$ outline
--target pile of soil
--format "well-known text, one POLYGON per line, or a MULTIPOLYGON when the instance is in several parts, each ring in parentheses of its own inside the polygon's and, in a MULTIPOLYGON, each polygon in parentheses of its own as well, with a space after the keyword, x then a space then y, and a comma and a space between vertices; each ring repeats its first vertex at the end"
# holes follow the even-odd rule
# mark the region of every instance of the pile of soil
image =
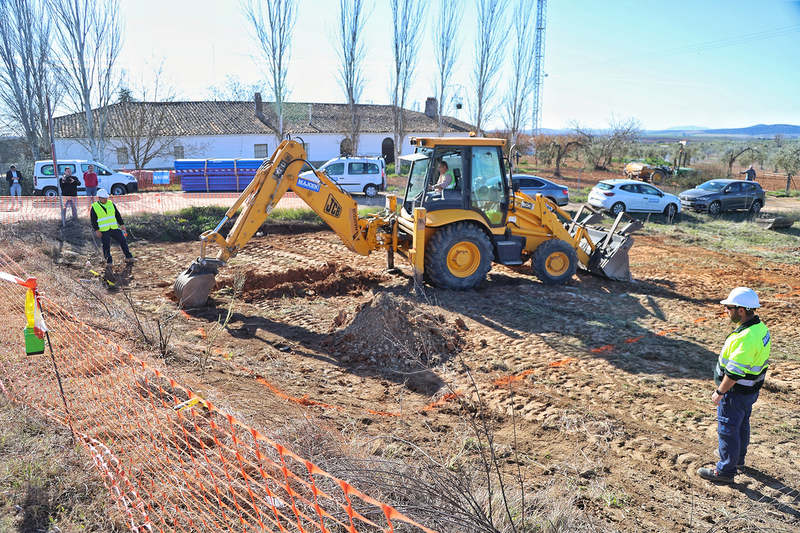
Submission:
MULTIPOLYGON (((296 268, 278 272, 259 273, 252 269, 245 271, 245 280, 242 290, 242 299, 246 302, 254 302, 285 297, 303 297, 336 296, 351 294, 359 294, 387 280, 387 276, 379 273, 356 270, 348 266, 335 263, 326 263, 322 268, 296 268)), ((219 287, 231 287, 234 283, 233 278, 226 278, 219 283, 219 287)))
POLYGON ((411 367, 420 365, 427 367, 438 364, 462 347, 464 342, 459 336, 459 329, 465 327, 463 322, 458 319, 449 319, 442 314, 434 312, 431 307, 388 292, 379 292, 370 300, 359 305, 351 317, 341 314, 336 319, 343 327, 324 343, 333 347, 343 362, 361 362, 368 361, 390 367, 411 367))

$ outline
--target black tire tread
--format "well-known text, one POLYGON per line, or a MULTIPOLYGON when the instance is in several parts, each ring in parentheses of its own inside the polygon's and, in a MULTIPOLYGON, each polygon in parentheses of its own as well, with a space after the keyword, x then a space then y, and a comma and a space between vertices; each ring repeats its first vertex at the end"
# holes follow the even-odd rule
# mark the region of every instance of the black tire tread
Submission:
POLYGON ((534 275, 545 284, 554 285, 564 284, 574 276, 577 270, 578 264, 578 258, 577 253, 573 247, 568 243, 559 239, 550 239, 539 245, 533 252, 531 260, 531 264, 534 275), (547 257, 555 252, 564 252, 569 258, 570 264, 568 270, 560 276, 554 277, 548 274, 545 264, 547 257))
POLYGON ((425 273, 432 283, 438 287, 451 290, 460 291, 470 290, 484 281, 492 266, 493 255, 491 242, 485 232, 473 224, 465 222, 458 222, 438 229, 426 246, 425 255, 425 273), (477 271, 467 278, 459 278, 450 273, 447 263, 447 256, 450 249, 456 244, 465 240, 470 240, 481 249, 481 260, 477 271))

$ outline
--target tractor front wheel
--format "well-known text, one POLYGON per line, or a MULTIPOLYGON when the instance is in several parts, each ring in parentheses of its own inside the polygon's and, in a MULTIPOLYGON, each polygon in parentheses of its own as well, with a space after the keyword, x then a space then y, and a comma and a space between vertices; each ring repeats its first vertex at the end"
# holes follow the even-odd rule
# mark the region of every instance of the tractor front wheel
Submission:
POLYGON ((662 183, 666 177, 666 175, 664 171, 660 170, 656 170, 652 172, 651 177, 651 182, 654 184, 658 185, 662 183))
POLYGON ((568 243, 559 239, 551 239, 542 243, 534 250, 531 261, 533 272, 543 283, 553 285, 563 284, 570 280, 576 272, 578 265, 578 258, 576 250, 568 243))
POLYGON ((485 232, 473 224, 463 222, 459 222, 438 229, 426 246, 425 257, 425 271, 431 282, 439 287, 451 290, 469 290, 475 287, 485 280, 487 274, 491 269, 493 254, 491 243, 485 232))

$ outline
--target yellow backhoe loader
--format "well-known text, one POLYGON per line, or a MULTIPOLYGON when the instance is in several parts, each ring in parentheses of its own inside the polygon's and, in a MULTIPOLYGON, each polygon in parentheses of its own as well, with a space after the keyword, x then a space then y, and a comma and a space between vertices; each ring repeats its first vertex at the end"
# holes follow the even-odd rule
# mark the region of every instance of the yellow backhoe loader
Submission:
POLYGON ((581 208, 574 219, 554 203, 538 194, 533 198, 511 189, 510 166, 503 156, 504 140, 484 138, 411 138, 416 152, 403 158, 410 168, 406 190, 400 203, 395 195, 387 196, 387 208, 381 213, 359 216, 357 202, 323 172, 300 175, 306 156, 302 144, 293 140, 283 140, 270 159, 265 161, 250 184, 231 207, 217 227, 201 234, 201 255, 175 280, 174 293, 183 305, 190 307, 204 305, 215 284, 215 275, 252 237, 288 190, 294 191, 335 231, 350 250, 364 256, 379 250, 387 250, 387 267, 393 267, 396 252, 409 259, 418 288, 426 280, 436 286, 453 290, 469 290, 484 281, 494 262, 506 265, 520 265, 530 259, 533 273, 544 283, 561 284, 571 279, 578 267, 611 279, 630 280, 628 252, 632 244, 631 234, 642 225, 622 212, 609 230, 591 226, 600 219, 600 214, 581 208), (443 161, 452 178, 444 189, 435 189, 443 161), (219 233, 224 223, 234 216, 239 207, 244 207, 226 238, 219 233), (214 258, 206 255, 211 241, 220 247, 214 258))

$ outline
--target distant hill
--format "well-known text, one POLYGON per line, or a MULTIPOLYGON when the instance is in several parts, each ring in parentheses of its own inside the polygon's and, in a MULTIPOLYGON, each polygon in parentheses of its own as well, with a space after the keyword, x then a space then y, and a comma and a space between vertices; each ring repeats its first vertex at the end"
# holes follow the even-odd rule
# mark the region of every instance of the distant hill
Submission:
POLYGON ((644 135, 674 135, 677 133, 682 133, 688 136, 699 135, 715 135, 745 137, 771 137, 778 133, 791 137, 800 137, 800 126, 785 124, 777 124, 771 125, 760 124, 744 128, 702 129, 693 127, 679 128, 670 128, 666 130, 647 130, 644 135))

